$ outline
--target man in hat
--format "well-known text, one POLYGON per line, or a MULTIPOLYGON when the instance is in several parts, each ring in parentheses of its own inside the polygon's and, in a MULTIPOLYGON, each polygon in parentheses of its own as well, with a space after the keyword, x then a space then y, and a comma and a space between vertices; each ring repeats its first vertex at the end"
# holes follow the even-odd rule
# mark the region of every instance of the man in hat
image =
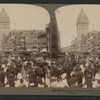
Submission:
POLYGON ((32 86, 33 87, 38 87, 38 86, 37 73, 36 75, 35 71, 31 70, 29 74, 29 82, 28 87, 31 87, 31 83, 32 84, 35 84, 33 85, 32 86))
POLYGON ((72 70, 71 69, 67 64, 66 69, 66 76, 68 86, 70 82, 71 75, 70 75, 72 70))
POLYGON ((82 85, 83 73, 81 68, 78 68, 77 71, 77 78, 78 86, 81 87, 82 87, 82 85))

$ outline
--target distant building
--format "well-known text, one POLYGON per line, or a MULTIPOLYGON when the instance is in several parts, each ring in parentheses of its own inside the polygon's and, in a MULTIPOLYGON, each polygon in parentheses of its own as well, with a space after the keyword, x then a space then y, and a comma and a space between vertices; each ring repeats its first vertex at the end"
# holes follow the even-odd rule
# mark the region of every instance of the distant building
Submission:
POLYGON ((89 28, 89 22, 88 18, 82 8, 81 11, 78 16, 76 26, 77 24, 77 36, 71 43, 71 45, 73 45, 77 44, 78 46, 77 45, 78 49, 77 51, 81 51, 81 46, 80 41, 83 40, 84 37, 87 36, 89 28))
POLYGON ((40 32, 38 36, 38 49, 41 50, 45 48, 45 49, 49 49, 48 48, 47 35, 47 33, 45 32, 40 32))
POLYGON ((81 50, 83 53, 83 51, 87 52, 96 53, 100 53, 100 31, 92 31, 90 32, 89 32, 85 38, 81 41, 81 50))
POLYGON ((8 34, 10 31, 10 19, 7 13, 3 7, 2 12, 0 12, 0 35, 3 36, 8 35, 8 34))
POLYGON ((13 40, 11 38, 9 34, 7 37, 6 35, 2 41, 1 40, 1 45, 2 51, 10 51, 14 50, 14 45, 15 47, 14 42, 12 45, 13 40))
POLYGON ((89 28, 89 21, 87 16, 83 10, 82 8, 81 11, 78 16, 76 24, 77 26, 77 37, 71 42, 71 46, 64 48, 63 47, 63 51, 68 51, 69 52, 73 51, 78 52, 84 52, 88 51, 88 50, 90 46, 87 46, 89 45, 87 44, 91 42, 88 42, 88 37, 87 39, 88 35, 89 34, 91 33, 88 32, 89 28))
POLYGON ((78 16, 76 26, 77 24, 77 35, 78 41, 82 39, 82 37, 87 35, 88 31, 89 23, 88 18, 82 8, 81 11, 78 16))
MULTIPOLYGON (((7 13, 3 7, 2 10, 0 13, 0 43, 3 37, 4 38, 7 34, 8 36, 8 34, 10 31, 10 19, 7 13)), ((1 42, 0 44, 0 52, 1 50, 1 42)))
POLYGON ((65 52, 83 52, 96 53, 94 54, 99 53, 100 53, 100 31, 92 31, 88 33, 87 34, 87 35, 82 38, 79 42, 79 43, 77 42, 76 44, 69 46, 65 48, 62 48, 62 51, 65 52), (79 44, 80 42, 80 48, 81 48, 79 51, 78 47, 79 49, 79 44))
POLYGON ((32 51, 35 47, 35 49, 39 49, 38 46, 38 37, 40 33, 43 33, 47 31, 45 30, 13 30, 15 31, 11 31, 8 36, 4 37, 1 42, 2 46, 2 51, 24 51, 22 50, 26 51, 29 50, 27 51, 32 51))
POLYGON ((47 51, 50 52, 50 26, 48 23, 48 27, 47 25, 46 30, 14 30, 10 31, 10 19, 4 8, 3 8, 1 13, 0 14, 0 37, 1 35, 0 39, 1 45, 0 43, 1 47, 0 47, 2 50, 0 51, 21 51, 25 50, 23 51, 28 51, 37 50, 37 51, 43 48, 47 48, 47 51))

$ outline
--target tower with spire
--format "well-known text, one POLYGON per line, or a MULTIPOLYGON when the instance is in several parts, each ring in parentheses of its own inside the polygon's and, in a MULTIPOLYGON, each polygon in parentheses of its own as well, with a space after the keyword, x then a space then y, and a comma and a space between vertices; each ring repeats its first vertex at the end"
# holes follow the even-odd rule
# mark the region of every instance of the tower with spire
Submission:
POLYGON ((7 35, 10 31, 10 19, 7 13, 3 7, 2 10, 0 13, 0 39, 2 39, 2 36, 7 35))
POLYGON ((77 24, 77 33, 78 41, 82 39, 82 37, 87 35, 89 27, 89 23, 88 18, 83 9, 81 9, 81 11, 78 16, 76 26, 77 24))
POLYGON ((58 28, 56 16, 55 12, 52 17, 52 23, 51 21, 52 26, 51 24, 52 32, 52 53, 54 54, 53 57, 57 57, 57 55, 60 51, 61 48, 60 43, 60 34, 58 28))

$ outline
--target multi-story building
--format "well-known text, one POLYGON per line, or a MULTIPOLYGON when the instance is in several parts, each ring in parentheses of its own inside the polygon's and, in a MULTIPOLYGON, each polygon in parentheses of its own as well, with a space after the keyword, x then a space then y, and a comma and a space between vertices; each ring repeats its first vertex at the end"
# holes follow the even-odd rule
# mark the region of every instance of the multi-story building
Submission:
MULTIPOLYGON (((7 35, 8 35, 8 34, 10 31, 10 19, 7 13, 3 7, 2 10, 0 13, 0 42, 2 39, 3 38, 7 35)), ((0 52, 1 50, 1 42, 0 44, 0 52)))
POLYGON ((88 35, 85 36, 79 41, 75 44, 67 47, 66 48, 62 48, 62 51, 67 52, 75 52, 73 51, 78 52, 83 52, 96 53, 100 53, 100 31, 92 31, 86 34, 88 35), (78 47, 79 48, 81 48, 79 51, 78 47), (80 47, 79 46, 79 44, 80 42, 80 47), (79 43, 78 43, 78 42, 79 42, 79 43))
POLYGON ((9 35, 8 34, 10 31, 10 19, 7 13, 4 8, 3 8, 1 12, 0 13, 0 34, 1 36, 5 35, 9 35))
POLYGON ((88 32, 89 23, 88 18, 82 8, 81 11, 78 16, 76 26, 77 24, 77 35, 78 41, 82 39, 84 35, 85 36, 86 36, 88 32))
POLYGON ((82 8, 81 11, 78 16, 76 26, 77 24, 77 36, 71 43, 71 45, 73 45, 77 44, 77 48, 78 46, 77 51, 81 52, 80 51, 84 48, 81 48, 81 41, 84 40, 85 37, 87 36, 89 28, 88 29, 89 25, 89 21, 88 18, 82 8))
POLYGON ((10 19, 4 8, 3 8, 1 13, 0 14, 0 37, 1 35, 0 40, 0 49, 2 48, 1 52, 2 51, 21 51, 25 50, 26 51, 37 50, 37 51, 41 48, 47 48, 47 51, 50 52, 50 24, 48 24, 48 27, 47 25, 46 30, 16 30, 10 31, 10 19))
POLYGON ((44 30, 13 30, 15 31, 11 31, 8 36, 7 36, 1 41, 2 45, 2 51, 31 51, 35 48, 39 49, 38 48, 38 37, 40 33, 43 33, 47 31, 44 30), (7 45, 9 46, 6 46, 7 45))
POLYGON ((47 36, 46 32, 42 33, 40 31, 40 34, 38 36, 38 46, 39 50, 41 50, 45 48, 45 49, 49 49, 48 48, 47 36))
MULTIPOLYGON (((88 33, 85 40, 83 41, 85 42, 81 42, 81 46, 83 46, 84 44, 85 48, 84 46, 85 51, 91 52, 94 53, 99 53, 100 51, 100 31, 92 31, 88 33)), ((82 48, 81 51, 83 50, 83 47, 80 48, 82 48)))

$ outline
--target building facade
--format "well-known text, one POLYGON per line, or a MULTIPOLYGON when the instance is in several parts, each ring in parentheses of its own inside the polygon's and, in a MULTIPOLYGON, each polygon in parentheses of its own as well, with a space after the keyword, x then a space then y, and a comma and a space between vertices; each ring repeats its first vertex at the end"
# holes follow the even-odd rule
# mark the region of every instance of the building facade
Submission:
POLYGON ((2 51, 32 51, 34 49, 38 49, 36 50, 40 49, 38 47, 38 37, 40 33, 43 33, 47 31, 44 30, 13 30, 15 31, 11 31, 6 37, 5 36, 1 42, 2 46, 2 51))
POLYGON ((87 50, 91 47, 87 45, 91 42, 88 42, 88 38, 87 38, 89 34, 92 34, 88 32, 89 28, 89 21, 87 16, 83 9, 81 9, 81 11, 78 16, 76 24, 77 28, 77 37, 71 42, 71 46, 64 48, 63 49, 65 52, 67 50, 68 51, 83 52, 89 51, 87 50))
POLYGON ((4 8, 3 8, 0 14, 0 35, 3 36, 8 35, 8 34, 10 31, 10 19, 7 13, 4 8))
POLYGON ((41 50, 45 48, 45 49, 49 49, 48 48, 47 35, 47 33, 46 32, 42 33, 40 31, 40 34, 38 36, 38 49, 41 50))
POLYGON ((87 35, 89 27, 88 29, 89 25, 89 23, 88 18, 82 8, 81 11, 78 16, 76 26, 77 24, 77 37, 79 42, 82 38, 82 37, 87 35))
POLYGON ((38 50, 43 48, 47 48, 47 51, 50 52, 50 23, 47 25, 45 30, 16 30, 10 31, 10 19, 4 8, 3 8, 1 13, 0 14, 0 36, 2 36, 2 38, 0 37, 1 44, 0 45, 1 51, 30 51, 35 50, 39 51, 38 50))
POLYGON ((79 41, 79 43, 78 42, 76 44, 69 46, 65 48, 62 48, 63 53, 64 52, 87 52, 93 54, 100 53, 100 31, 92 31, 88 33, 87 34, 87 35, 83 37, 81 41, 79 41), (78 47, 79 49, 79 44, 80 43, 80 49, 81 47, 80 51, 79 51, 78 47))

